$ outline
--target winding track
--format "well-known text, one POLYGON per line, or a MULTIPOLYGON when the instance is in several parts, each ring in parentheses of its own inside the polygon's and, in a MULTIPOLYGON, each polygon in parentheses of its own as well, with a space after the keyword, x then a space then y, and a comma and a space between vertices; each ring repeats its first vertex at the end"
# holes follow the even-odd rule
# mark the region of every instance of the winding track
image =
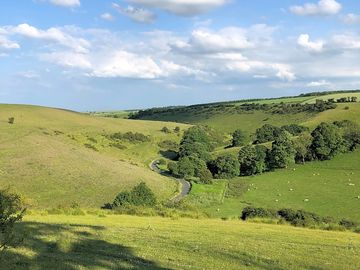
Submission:
POLYGON ((171 177, 166 171, 160 169, 157 165, 158 159, 156 159, 152 161, 149 166, 151 169, 152 170, 160 174, 168 177, 176 181, 180 184, 181 188, 181 190, 178 195, 177 195, 170 200, 174 202, 178 202, 180 201, 188 195, 191 189, 191 184, 187 181, 184 179, 179 179, 171 177))

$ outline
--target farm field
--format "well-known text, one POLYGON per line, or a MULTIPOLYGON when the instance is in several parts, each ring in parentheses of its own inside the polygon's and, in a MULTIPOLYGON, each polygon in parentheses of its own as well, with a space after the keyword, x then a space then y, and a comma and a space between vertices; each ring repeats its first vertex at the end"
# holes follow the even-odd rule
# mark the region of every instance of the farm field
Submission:
POLYGON ((71 216, 55 215, 45 216, 29 215, 21 225, 21 229, 30 235, 19 248, 7 250, 4 254, 2 265, 6 269, 41 269, 200 269, 320 269, 354 269, 359 269, 360 265, 359 251, 360 247, 360 234, 346 232, 333 232, 296 228, 283 225, 272 225, 248 223, 237 220, 227 220, 229 221, 201 219, 172 219, 156 217, 143 217, 108 215, 96 216, 89 215, 81 216, 71 216))

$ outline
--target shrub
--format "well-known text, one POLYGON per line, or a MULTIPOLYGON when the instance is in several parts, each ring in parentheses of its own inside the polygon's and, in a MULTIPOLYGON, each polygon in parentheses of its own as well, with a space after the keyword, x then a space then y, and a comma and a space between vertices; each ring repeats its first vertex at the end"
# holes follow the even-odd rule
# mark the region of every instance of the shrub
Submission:
POLYGON ((170 129, 167 127, 163 127, 161 130, 161 132, 166 133, 171 133, 170 129))
POLYGON ((350 229, 355 228, 358 226, 358 223, 355 222, 347 219, 343 219, 339 221, 339 225, 345 227, 346 229, 350 229))
POLYGON ((321 217, 314 213, 308 212, 301 210, 283 209, 282 209, 278 211, 278 215, 283 218, 288 222, 295 226, 302 227, 308 227, 316 225, 323 223, 323 219, 321 217))
POLYGON ((113 140, 126 140, 132 143, 146 142, 150 141, 150 137, 145 135, 141 133, 135 132, 137 133, 129 132, 124 133, 118 132, 110 135, 109 136, 110 139, 113 140))
POLYGON ((6 190, 1 190, 0 193, 0 251, 1 251, 10 247, 14 247, 22 241, 21 237, 15 232, 15 224, 21 221, 25 212, 22 204, 21 199, 18 195, 10 193, 6 190))
POLYGON ((177 125, 174 129, 175 134, 176 133, 179 133, 180 131, 180 127, 178 126, 177 125))
POLYGON ((179 146, 175 141, 169 140, 166 140, 159 142, 158 145, 160 148, 173 151, 177 151, 179 150, 179 146))
POLYGON ((306 127, 301 126, 296 124, 292 124, 288 125, 285 125, 281 127, 281 129, 288 132, 292 135, 295 136, 299 135, 304 132, 308 131, 310 130, 306 127))
POLYGON ((262 208, 258 208, 250 206, 248 206, 243 209, 241 217, 242 220, 246 220, 252 218, 277 218, 277 214, 276 211, 268 209, 262 208))
POLYGON ((121 207, 128 205, 143 206, 155 206, 156 202, 156 198, 155 195, 149 187, 143 182, 141 182, 130 191, 131 192, 126 191, 120 192, 116 197, 112 205, 112 208, 121 207))
POLYGON ((8 117, 8 123, 10 124, 14 124, 15 120, 15 118, 14 117, 10 117, 9 119, 8 117))

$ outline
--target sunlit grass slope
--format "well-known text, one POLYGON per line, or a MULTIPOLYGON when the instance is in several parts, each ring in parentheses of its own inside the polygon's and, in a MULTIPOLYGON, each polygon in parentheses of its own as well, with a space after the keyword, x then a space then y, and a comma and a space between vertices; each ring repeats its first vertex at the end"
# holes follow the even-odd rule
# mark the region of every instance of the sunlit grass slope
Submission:
POLYGON ((87 216, 28 216, 22 226, 29 234, 22 246, 14 250, 10 249, 4 255, 4 262, 2 266, 8 269, 30 269, 193 269, 295 269, 344 269, 348 270, 360 268, 360 235, 355 233, 322 231, 296 228, 283 225, 270 225, 250 223, 245 223, 238 220, 231 221, 211 220, 202 219, 198 220, 181 219, 176 220, 154 217, 109 216, 105 217, 87 216))
POLYGON ((159 151, 158 142, 166 139, 179 140, 178 134, 165 134, 159 130, 164 126, 171 128, 178 126, 185 130, 186 125, 146 121, 133 121, 121 119, 100 118, 63 110, 32 106, 14 105, 0 105, 0 187, 5 188, 9 186, 15 191, 21 193, 31 205, 41 207, 51 207, 61 205, 69 205, 75 203, 88 207, 98 207, 104 203, 112 200, 119 191, 130 188, 140 181, 145 181, 156 192, 160 199, 170 198, 177 188, 174 182, 151 171, 147 166, 151 159, 157 156, 159 151), (139 132, 150 136, 152 141, 138 144, 124 142, 126 149, 120 149, 111 147, 103 142, 104 134, 129 131, 139 132), (9 117, 15 117, 15 124, 11 125, 6 122, 9 117), (98 151, 85 147, 86 143, 93 145, 98 151))

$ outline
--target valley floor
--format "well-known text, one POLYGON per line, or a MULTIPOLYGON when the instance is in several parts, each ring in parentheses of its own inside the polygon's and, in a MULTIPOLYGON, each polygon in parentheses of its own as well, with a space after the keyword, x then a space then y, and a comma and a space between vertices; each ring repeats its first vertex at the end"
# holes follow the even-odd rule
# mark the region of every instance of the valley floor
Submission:
POLYGON ((6 251, 1 266, 5 269, 190 269, 344 269, 360 269, 360 235, 348 232, 331 232, 296 228, 283 225, 272 225, 248 223, 237 220, 180 219, 176 220, 156 217, 140 217, 120 215, 107 215, 97 216, 93 215, 79 216, 51 215, 28 215, 21 227, 27 234, 23 246, 6 251))

